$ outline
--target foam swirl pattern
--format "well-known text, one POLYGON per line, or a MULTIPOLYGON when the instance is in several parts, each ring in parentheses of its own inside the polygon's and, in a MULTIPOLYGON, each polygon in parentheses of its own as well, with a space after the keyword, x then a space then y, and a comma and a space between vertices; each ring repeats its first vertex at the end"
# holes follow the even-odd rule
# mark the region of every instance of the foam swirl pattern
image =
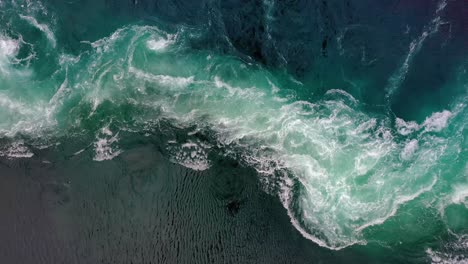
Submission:
MULTIPOLYGON (((111 160, 125 152, 125 145, 120 142, 121 134, 131 131, 147 132, 167 121, 180 130, 190 129, 189 140, 169 139, 163 147, 170 161, 197 171, 209 170, 212 163, 210 154, 215 153, 234 159, 257 171, 265 190, 277 196, 285 208, 293 226, 306 238, 323 247, 336 250, 377 240, 371 235, 405 208, 424 208, 435 211, 436 218, 445 219, 448 206, 467 205, 467 153, 468 95, 465 62, 461 63, 452 83, 461 91, 448 105, 433 110, 418 120, 408 120, 392 111, 391 99, 405 80, 412 58, 431 34, 435 34, 441 22, 436 19, 429 23, 419 38, 412 42, 407 57, 388 80, 386 105, 376 110, 360 98, 343 89, 325 89, 322 96, 311 98, 304 95, 303 91, 314 85, 296 80, 297 75, 292 75, 238 55, 199 47, 208 32, 202 28, 185 25, 142 25, 137 23, 120 27, 107 36, 94 40, 80 40, 80 52, 70 52, 56 35, 61 26, 46 20, 53 17, 41 6, 25 1, 30 8, 18 15, 4 14, 3 21, 10 20, 15 25, 0 33, 0 136, 2 143, 0 155, 14 159, 32 157, 35 149, 47 148, 67 137, 81 137, 94 151, 94 161, 111 160)), ((441 258, 441 253, 426 249, 432 259, 441 258)), ((265 1, 268 8, 274 9, 272 1, 265 1)), ((9 8, 20 8, 15 1, 9 8)), ((441 4, 436 15, 445 7, 441 4)))

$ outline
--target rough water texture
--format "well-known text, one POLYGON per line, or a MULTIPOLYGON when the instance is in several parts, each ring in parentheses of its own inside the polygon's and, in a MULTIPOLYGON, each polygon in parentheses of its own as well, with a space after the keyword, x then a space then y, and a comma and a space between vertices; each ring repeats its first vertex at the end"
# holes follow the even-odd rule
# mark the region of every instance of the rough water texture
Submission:
POLYGON ((467 235, 468 177, 467 130, 465 126, 468 122, 467 27, 468 7, 464 1, 390 1, 363 4, 358 1, 247 1, 243 3, 236 1, 162 1, 100 2, 74 1, 65 3, 50 1, 0 1, 0 156, 7 160, 30 159, 47 150, 59 152, 63 145, 63 155, 79 156, 91 152, 89 163, 104 162, 119 158, 132 148, 125 143, 132 137, 159 137, 158 146, 165 159, 194 171, 211 171, 219 159, 234 160, 243 167, 255 170, 263 190, 280 201, 291 225, 306 239, 321 247, 339 251, 352 246, 361 252, 373 243, 387 250, 414 251, 425 256, 424 262, 443 263, 467 263, 467 235), (367 14, 370 9, 382 15, 376 20, 367 14))

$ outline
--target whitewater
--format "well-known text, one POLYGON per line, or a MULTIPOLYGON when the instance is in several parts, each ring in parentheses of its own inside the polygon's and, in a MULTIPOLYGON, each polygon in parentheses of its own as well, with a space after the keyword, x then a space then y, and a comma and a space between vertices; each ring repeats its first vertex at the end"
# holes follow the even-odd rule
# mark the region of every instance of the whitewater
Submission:
MULTIPOLYGON (((295 79, 292 75, 266 67, 260 63, 232 54, 195 47, 207 32, 203 29, 184 25, 126 25, 97 40, 80 40, 81 50, 76 54, 68 53, 56 36, 61 25, 45 20, 44 6, 26 2, 30 9, 7 14, 10 20, 20 26, 0 30, 0 155, 9 159, 27 159, 36 155, 37 150, 51 148, 71 138, 80 138, 86 145, 75 149, 74 155, 81 155, 86 149, 92 149, 94 162, 104 162, 117 158, 127 150, 121 140, 124 133, 141 133, 150 136, 163 122, 188 133, 185 138, 170 137, 162 147, 170 161, 196 171, 211 170, 213 153, 234 159, 256 171, 265 191, 277 197, 283 205, 292 225, 302 236, 325 248, 339 250, 352 246, 386 241, 372 235, 395 217, 416 208, 422 208, 445 223, 447 229, 463 241, 456 245, 466 245, 466 234, 452 230, 451 221, 445 212, 448 207, 456 205, 468 206, 468 155, 467 151, 468 83, 463 78, 464 69, 459 71, 457 85, 463 86, 462 92, 443 108, 436 109, 420 120, 406 120, 392 111, 392 100, 412 67, 412 59, 431 36, 437 32, 441 23, 440 13, 445 7, 443 1, 418 38, 414 39, 400 65, 388 79, 384 105, 378 110, 369 110, 368 104, 340 87, 327 88, 320 97, 310 99, 296 91, 307 89, 309 85, 295 79), (31 37, 26 34, 31 31, 36 33, 31 37)), ((434 260, 455 258, 427 247, 425 252, 434 260)), ((401 234, 406 231, 389 226, 401 234)), ((2 8, 9 4, 0 2, 2 8)))

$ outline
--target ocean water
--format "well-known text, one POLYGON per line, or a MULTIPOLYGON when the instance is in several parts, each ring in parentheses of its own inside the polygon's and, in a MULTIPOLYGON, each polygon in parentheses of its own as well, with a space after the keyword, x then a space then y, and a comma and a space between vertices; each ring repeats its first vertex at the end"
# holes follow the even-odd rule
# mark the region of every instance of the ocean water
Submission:
POLYGON ((267 0, 225 1, 151 0, 70 0, 0 0, 0 229, 0 263, 468 263, 468 105, 468 4, 465 0, 365 1, 289 1, 267 0))

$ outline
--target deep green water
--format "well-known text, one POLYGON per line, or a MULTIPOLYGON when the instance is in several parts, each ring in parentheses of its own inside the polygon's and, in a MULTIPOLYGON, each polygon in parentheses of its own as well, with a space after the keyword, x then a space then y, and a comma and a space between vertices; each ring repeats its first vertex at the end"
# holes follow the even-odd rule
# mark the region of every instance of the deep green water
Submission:
POLYGON ((153 1, 0 1, 0 237, 0 263, 468 263, 468 146, 466 125, 468 121, 467 28, 468 7, 465 1, 328 1, 153 1))

